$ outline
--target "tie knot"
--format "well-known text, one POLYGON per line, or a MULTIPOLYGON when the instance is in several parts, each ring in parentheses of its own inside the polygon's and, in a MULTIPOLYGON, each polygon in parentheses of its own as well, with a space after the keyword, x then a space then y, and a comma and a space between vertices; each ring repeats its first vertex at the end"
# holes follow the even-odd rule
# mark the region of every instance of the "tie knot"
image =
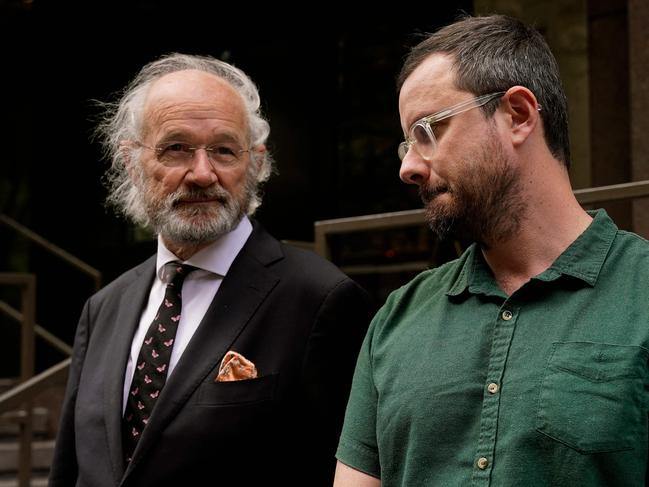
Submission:
POLYGON ((181 287, 184 280, 189 273, 197 269, 196 267, 186 264, 182 264, 176 261, 165 264, 163 274, 163 279, 168 285, 170 284, 176 287, 181 287))

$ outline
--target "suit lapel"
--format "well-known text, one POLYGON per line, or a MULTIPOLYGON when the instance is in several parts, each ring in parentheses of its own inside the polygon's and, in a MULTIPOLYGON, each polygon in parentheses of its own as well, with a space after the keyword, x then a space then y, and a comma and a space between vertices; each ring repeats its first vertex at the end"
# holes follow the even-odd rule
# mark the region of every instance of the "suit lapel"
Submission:
POLYGON ((120 297, 119 308, 114 325, 114 332, 110 341, 107 345, 106 357, 108 361, 104 385, 104 415, 107 432, 110 458, 114 472, 124 472, 121 436, 122 404, 124 376, 133 336, 138 323, 151 286, 155 271, 155 255, 142 265, 136 278, 128 285, 124 289, 120 297))
POLYGON ((255 229, 229 270, 208 310, 164 387, 148 424, 142 435, 126 473, 135 468, 140 459, 159 436, 161 432, 175 416, 211 370, 215 367, 247 325, 258 308, 280 279, 265 266, 283 256, 278 242, 255 224, 255 229))

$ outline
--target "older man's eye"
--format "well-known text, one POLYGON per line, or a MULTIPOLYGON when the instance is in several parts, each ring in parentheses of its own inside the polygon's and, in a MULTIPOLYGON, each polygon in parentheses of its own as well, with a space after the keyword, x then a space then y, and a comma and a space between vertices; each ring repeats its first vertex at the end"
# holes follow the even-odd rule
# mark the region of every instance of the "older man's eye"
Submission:
POLYGON ((191 150, 187 144, 179 143, 170 143, 172 144, 167 144, 162 146, 162 151, 165 152, 173 153, 178 152, 190 152, 191 150))
POLYGON ((220 156, 234 156, 238 153, 237 152, 234 148, 227 146, 215 146, 208 149, 214 154, 220 156))
POLYGON ((184 163, 185 160, 190 159, 193 153, 192 147, 187 144, 174 142, 162 144, 156 147, 156 150, 158 154, 158 160, 166 165, 175 165, 184 163))

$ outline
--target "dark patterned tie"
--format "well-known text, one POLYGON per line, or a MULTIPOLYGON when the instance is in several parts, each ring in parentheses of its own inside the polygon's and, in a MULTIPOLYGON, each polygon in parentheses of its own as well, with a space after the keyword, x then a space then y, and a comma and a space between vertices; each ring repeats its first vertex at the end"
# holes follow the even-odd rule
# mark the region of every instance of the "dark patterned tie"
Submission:
POLYGON ((182 265, 176 261, 164 265, 163 275, 164 281, 168 283, 165 292, 165 296, 152 323, 146 333, 137 361, 122 423, 122 436, 124 457, 127 463, 131 462, 131 457, 146 425, 166 380, 173 345, 181 313, 181 289, 185 277, 196 268, 188 265, 182 265))

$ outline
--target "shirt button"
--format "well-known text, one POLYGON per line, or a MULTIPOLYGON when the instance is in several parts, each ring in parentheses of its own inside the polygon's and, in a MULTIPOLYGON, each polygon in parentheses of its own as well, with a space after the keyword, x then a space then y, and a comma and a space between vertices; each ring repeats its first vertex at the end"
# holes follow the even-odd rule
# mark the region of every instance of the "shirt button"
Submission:
POLYGON ((501 315, 503 320, 507 321, 511 320, 513 316, 512 312, 508 310, 504 310, 501 315))
POLYGON ((489 393, 494 394, 498 392, 499 388, 498 384, 494 383, 490 383, 489 385, 488 383, 487 389, 489 393))
POLYGON ((477 466, 482 470, 486 469, 489 463, 487 458, 483 457, 482 457, 477 460, 477 466))

